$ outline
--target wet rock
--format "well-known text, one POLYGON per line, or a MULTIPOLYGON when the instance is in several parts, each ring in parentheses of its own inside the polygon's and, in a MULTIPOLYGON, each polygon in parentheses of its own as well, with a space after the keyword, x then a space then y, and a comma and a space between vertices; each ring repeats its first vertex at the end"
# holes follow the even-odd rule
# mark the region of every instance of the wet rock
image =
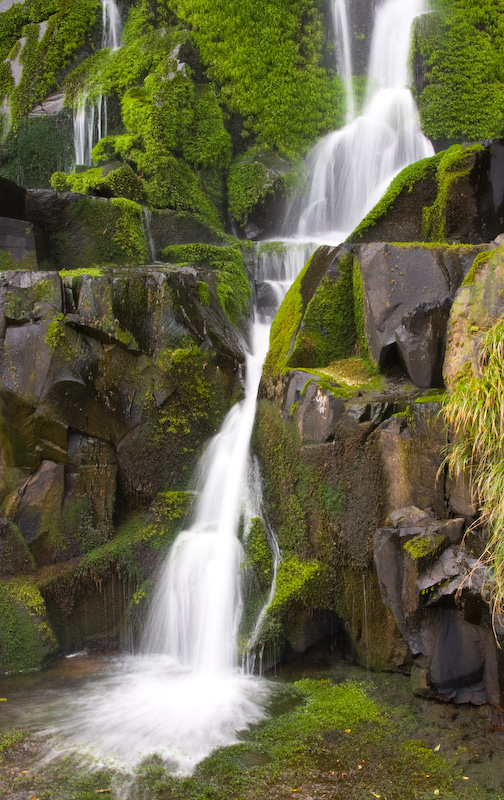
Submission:
POLYGON ((58 529, 63 502, 65 488, 64 483, 64 469, 63 465, 48 461, 43 461, 39 468, 26 482, 21 492, 21 499, 16 519, 17 524, 25 542, 29 545, 40 537, 49 536, 58 529))
POLYGON ((437 696, 460 703, 499 702, 498 668, 495 642, 489 622, 482 624, 487 612, 487 589, 489 577, 487 569, 464 548, 450 541, 460 539, 465 519, 436 520, 431 511, 411 506, 394 510, 391 515, 393 527, 377 530, 374 557, 382 598, 393 614, 399 630, 407 643, 415 659, 412 681, 413 691, 423 696, 437 696))
POLYGON ((397 350, 410 377, 417 385, 425 388, 442 385, 442 369, 444 354, 444 340, 449 310, 454 296, 479 249, 435 247, 427 247, 420 245, 395 245, 376 243, 359 247, 357 256, 364 287, 364 319, 367 338, 373 358, 381 365, 397 359, 397 350))

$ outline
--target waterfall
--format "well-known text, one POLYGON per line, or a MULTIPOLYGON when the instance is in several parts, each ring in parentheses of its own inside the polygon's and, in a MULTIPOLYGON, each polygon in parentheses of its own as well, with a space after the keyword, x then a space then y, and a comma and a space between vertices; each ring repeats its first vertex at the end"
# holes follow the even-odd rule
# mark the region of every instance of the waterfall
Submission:
POLYGON ((119 49, 120 45, 120 40, 122 25, 119 10, 115 0, 102 0, 102 17, 103 21, 102 48, 109 48, 113 50, 119 49))
MULTIPOLYGON (((408 57, 413 20, 426 10, 424 0, 386 0, 376 9, 367 82, 366 99, 361 115, 351 121, 342 129, 328 134, 317 144, 307 159, 310 187, 307 198, 299 198, 292 204, 288 216, 297 220, 296 238, 331 244, 341 242, 378 201, 395 175, 409 164, 434 154, 432 145, 421 132, 417 109, 408 86, 408 57)), ((341 0, 337 4, 341 11, 345 3, 341 0)), ((340 21, 344 20, 344 14, 340 13, 340 21)))
POLYGON ((353 80, 351 46, 350 29, 348 19, 347 0, 334 0, 332 9, 335 32, 335 39, 336 51, 339 57, 339 62, 340 72, 344 81, 347 107, 346 114, 346 122, 348 123, 352 121, 355 115, 355 99, 353 85, 353 80))
MULTIPOLYGON (((91 153, 94 146, 101 138, 107 135, 107 98, 100 93, 96 100, 92 102, 87 94, 82 94, 74 104, 73 115, 75 164, 88 166, 92 164, 91 153)), ((116 0, 102 0, 102 49, 109 49, 114 51, 119 50, 122 25, 121 19, 116 0)))
POLYGON ((240 566, 243 553, 237 534, 241 510, 242 494, 262 365, 267 350, 269 326, 258 321, 254 325, 252 351, 247 355, 245 399, 231 408, 220 431, 211 441, 202 466, 202 485, 194 523, 190 529, 179 534, 159 579, 144 646, 147 651, 167 654, 179 663, 199 673, 223 674, 232 671, 237 665, 237 633, 241 615, 240 566))
MULTIPOLYGON (((238 667, 237 636, 242 606, 240 567, 243 555, 237 532, 245 496, 244 483, 262 363, 267 349, 268 325, 258 320, 254 323, 252 348, 246 359, 245 398, 230 410, 219 433, 211 440, 202 462, 199 496, 193 523, 176 538, 159 576, 140 656, 120 659, 110 666, 105 680, 85 687, 67 702, 54 726, 71 745, 93 742, 101 754, 117 756, 131 766, 153 752, 172 761, 176 770, 187 773, 216 747, 237 742, 240 732, 263 717, 269 690, 266 682, 243 671, 238 667)), ((407 85, 407 58, 411 25, 415 16, 424 10, 423 0, 387 0, 377 9, 366 103, 362 115, 324 138, 310 155, 311 185, 308 201, 300 200, 301 214, 293 247, 264 245, 259 250, 257 280, 272 287, 280 298, 297 274, 318 240, 327 243, 344 239, 378 198, 392 177, 408 163, 431 154, 433 149, 421 133, 415 106, 407 85)), ((340 34, 350 58, 348 23, 344 1, 336 2, 338 18, 347 28, 340 34)), ((251 638, 258 639, 261 616, 251 638)))

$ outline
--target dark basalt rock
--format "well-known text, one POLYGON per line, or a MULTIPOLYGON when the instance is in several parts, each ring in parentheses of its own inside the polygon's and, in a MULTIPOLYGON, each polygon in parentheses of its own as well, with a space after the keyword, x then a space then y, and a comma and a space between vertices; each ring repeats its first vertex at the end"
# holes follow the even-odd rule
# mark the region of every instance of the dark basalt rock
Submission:
POLYGON ((422 388, 442 385, 442 373, 445 337, 449 311, 456 292, 481 248, 458 248, 417 245, 394 245, 383 243, 375 243, 359 247, 357 257, 364 287, 364 317, 366 333, 372 356, 381 367, 395 362, 399 355, 411 380, 422 388))
POLYGON ((396 510, 391 516, 394 527, 377 531, 374 558, 383 601, 391 610, 401 633, 415 658, 415 680, 417 692, 461 703, 470 702, 478 704, 486 702, 498 704, 500 695, 496 646, 485 600, 486 569, 461 546, 452 542, 459 540, 464 526, 463 519, 437 520, 433 514, 414 507, 396 510), (424 680, 419 682, 419 672, 423 674, 424 680), (482 624, 487 616, 487 624, 482 624))

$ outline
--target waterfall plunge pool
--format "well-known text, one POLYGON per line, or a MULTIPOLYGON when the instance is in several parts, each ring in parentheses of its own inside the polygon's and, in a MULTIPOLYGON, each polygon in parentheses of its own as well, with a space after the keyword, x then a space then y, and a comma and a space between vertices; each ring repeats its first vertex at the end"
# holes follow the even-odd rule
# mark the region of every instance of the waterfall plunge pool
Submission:
MULTIPOLYGON (((504 780, 504 737, 501 712, 491 707, 454 707, 413 697, 408 676, 371 673, 336 659, 318 666, 283 668, 282 675, 270 680, 240 677, 249 682, 250 696, 256 702, 260 693, 267 706, 268 718, 236 734, 239 709, 225 710, 226 697, 233 702, 233 687, 200 686, 201 694, 188 684, 193 709, 176 717, 165 714, 165 700, 157 682, 171 668, 164 658, 141 665, 135 657, 78 655, 59 660, 54 667, 36 675, 0 679, 0 796, 14 800, 88 800, 101 794, 126 800, 222 800, 226 798, 261 800, 297 796, 314 800, 361 800, 379 796, 385 800, 419 800, 440 796, 448 800, 502 800, 504 780), (230 722, 235 743, 223 748, 216 738, 215 750, 197 765, 191 775, 175 775, 177 768, 168 746, 143 759, 138 755, 142 745, 142 720, 134 733, 127 728, 128 711, 138 713, 140 707, 143 718, 161 734, 176 725, 180 735, 190 714, 199 714, 199 734, 187 740, 193 752, 210 716, 215 735, 215 716, 222 720, 221 731, 224 735, 230 722), (121 734, 137 766, 127 767, 123 759, 100 755, 99 746, 111 722, 124 716, 121 734), (79 737, 79 708, 86 705, 90 729, 80 731, 94 742, 94 751, 70 743, 79 737), (69 733, 56 738, 48 731, 63 714, 69 733)), ((178 696, 182 702, 184 677, 179 675, 178 696)))

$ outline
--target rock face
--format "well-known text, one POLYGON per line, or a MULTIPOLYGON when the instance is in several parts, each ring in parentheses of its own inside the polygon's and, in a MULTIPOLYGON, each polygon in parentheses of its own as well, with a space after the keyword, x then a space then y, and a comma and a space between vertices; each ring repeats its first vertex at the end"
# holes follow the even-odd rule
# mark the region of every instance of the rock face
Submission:
MULTIPOLYGON (((99 276, 72 274, 62 278, 57 272, 3 272, 0 279, 0 501, 1 505, 0 552, 10 563, 2 566, 2 577, 66 563, 112 541, 117 522, 135 510, 149 508, 160 494, 184 488, 197 461, 199 448, 213 432, 227 410, 238 373, 237 366, 243 359, 246 318, 241 329, 232 326, 215 293, 219 276, 211 270, 190 266, 174 268, 160 266, 157 270, 109 270, 99 276), (207 287, 202 301, 198 292, 202 282, 207 287)), ((90 577, 86 569, 79 578, 58 580, 59 589, 47 588, 46 594, 68 604, 90 577)), ((106 559, 91 570, 100 589, 110 562, 106 559)), ((60 640, 82 647, 84 640, 69 636, 67 626, 62 627, 60 640)), ((180 498, 171 515, 180 515, 187 504, 180 498)), ((10 669, 0 650, 0 671, 10 669)), ((107 618, 98 613, 101 625, 107 625, 107 618)), ((97 638, 99 626, 88 630, 97 638)), ((164 511, 159 511, 154 521, 162 519, 164 511)))
POLYGON ((408 375, 416 385, 425 388, 441 386, 446 330, 449 312, 456 292, 480 250, 476 248, 427 247, 420 245, 369 244, 359 247, 357 258, 363 283, 365 328, 372 357, 381 366, 397 360, 392 351, 396 349, 408 375))

